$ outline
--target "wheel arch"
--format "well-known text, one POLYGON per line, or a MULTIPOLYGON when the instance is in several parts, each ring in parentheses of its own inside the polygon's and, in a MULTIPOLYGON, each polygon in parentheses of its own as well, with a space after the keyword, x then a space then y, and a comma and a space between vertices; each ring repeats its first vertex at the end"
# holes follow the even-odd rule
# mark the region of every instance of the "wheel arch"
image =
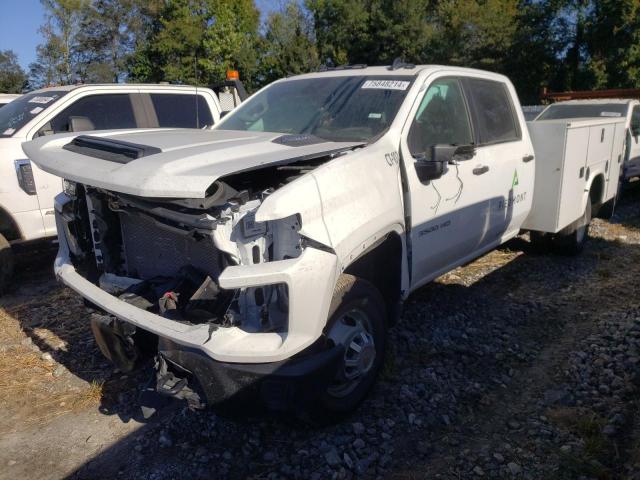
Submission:
POLYGON ((13 217, 9 214, 7 210, 0 206, 0 232, 8 241, 21 240, 23 237, 19 227, 17 223, 13 217))
POLYGON ((403 255, 404 247, 401 235, 393 230, 385 235, 363 252, 345 268, 344 272, 366 280, 374 285, 380 292, 386 304, 388 316, 391 323, 395 322, 399 314, 403 296, 403 255))
POLYGON ((606 192, 606 183, 604 175, 601 173, 597 173, 594 177, 589 187, 589 191, 588 196, 593 206, 597 206, 603 203, 606 192))

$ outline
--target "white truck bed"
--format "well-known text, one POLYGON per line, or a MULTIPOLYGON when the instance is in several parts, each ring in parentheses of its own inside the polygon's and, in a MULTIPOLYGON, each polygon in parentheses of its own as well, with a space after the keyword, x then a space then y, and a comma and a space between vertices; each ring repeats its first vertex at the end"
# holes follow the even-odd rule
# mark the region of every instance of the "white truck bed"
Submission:
POLYGON ((579 218, 585 209, 582 200, 585 196, 587 181, 591 176, 601 173, 605 176, 605 189, 603 203, 611 199, 616 195, 618 179, 623 158, 625 133, 624 118, 608 118, 604 119, 571 119, 534 121, 527 124, 535 152, 536 171, 532 210, 523 225, 523 229, 552 233, 558 232, 579 218))

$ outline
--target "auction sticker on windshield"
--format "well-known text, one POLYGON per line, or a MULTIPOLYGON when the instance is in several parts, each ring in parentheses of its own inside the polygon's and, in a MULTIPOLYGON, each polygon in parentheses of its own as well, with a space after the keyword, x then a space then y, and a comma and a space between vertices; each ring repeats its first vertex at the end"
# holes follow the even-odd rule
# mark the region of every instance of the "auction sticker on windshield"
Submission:
POLYGON ((31 98, 28 103, 42 104, 46 104, 52 101, 57 97, 55 96, 38 96, 31 98))
POLYGON ((368 80, 363 83, 361 89, 376 89, 399 90, 406 90, 410 83, 409 81, 389 80, 368 80))

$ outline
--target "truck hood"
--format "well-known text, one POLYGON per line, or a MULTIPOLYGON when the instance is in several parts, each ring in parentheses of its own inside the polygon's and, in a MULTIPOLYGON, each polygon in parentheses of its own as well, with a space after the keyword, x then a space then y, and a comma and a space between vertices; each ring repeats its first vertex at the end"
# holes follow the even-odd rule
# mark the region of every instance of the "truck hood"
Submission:
POLYGON ((77 133, 44 137, 22 144, 23 151, 40 168, 55 175, 84 184, 137 196, 159 198, 205 198, 207 189, 219 178, 234 173, 259 168, 270 164, 291 163, 301 159, 318 157, 356 147, 362 143, 331 142, 307 135, 290 135, 274 133, 221 130, 156 129, 150 130, 90 132, 87 136, 77 133), (133 148, 138 153, 129 156, 118 154, 119 145, 125 150, 133 148), (92 147, 104 140, 109 144, 108 152, 92 147), (69 148, 72 142, 82 146, 78 148, 69 148))

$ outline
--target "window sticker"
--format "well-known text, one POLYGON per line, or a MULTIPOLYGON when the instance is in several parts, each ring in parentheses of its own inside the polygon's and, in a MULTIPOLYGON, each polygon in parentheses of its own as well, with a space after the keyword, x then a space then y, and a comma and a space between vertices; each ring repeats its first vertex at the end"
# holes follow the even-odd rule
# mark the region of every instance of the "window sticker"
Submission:
POLYGON ((29 103, 42 104, 46 104, 54 100, 57 97, 51 96, 53 97, 37 96, 29 100, 29 103))
POLYGON ((1 134, 6 135, 11 135, 17 130, 14 128, 8 128, 1 134))
POLYGON ((371 119, 378 119, 382 118, 382 113, 369 113, 368 118, 371 119))
POLYGON ((368 80, 363 83, 361 89, 376 89, 399 90, 406 90, 410 83, 409 81, 389 80, 368 80))
POLYGON ((600 116, 605 117, 621 117, 621 113, 617 112, 610 112, 604 111, 600 113, 600 116))
POLYGON ((35 115, 36 115, 44 110, 44 108, 42 107, 36 107, 30 111, 30 114, 35 115))

